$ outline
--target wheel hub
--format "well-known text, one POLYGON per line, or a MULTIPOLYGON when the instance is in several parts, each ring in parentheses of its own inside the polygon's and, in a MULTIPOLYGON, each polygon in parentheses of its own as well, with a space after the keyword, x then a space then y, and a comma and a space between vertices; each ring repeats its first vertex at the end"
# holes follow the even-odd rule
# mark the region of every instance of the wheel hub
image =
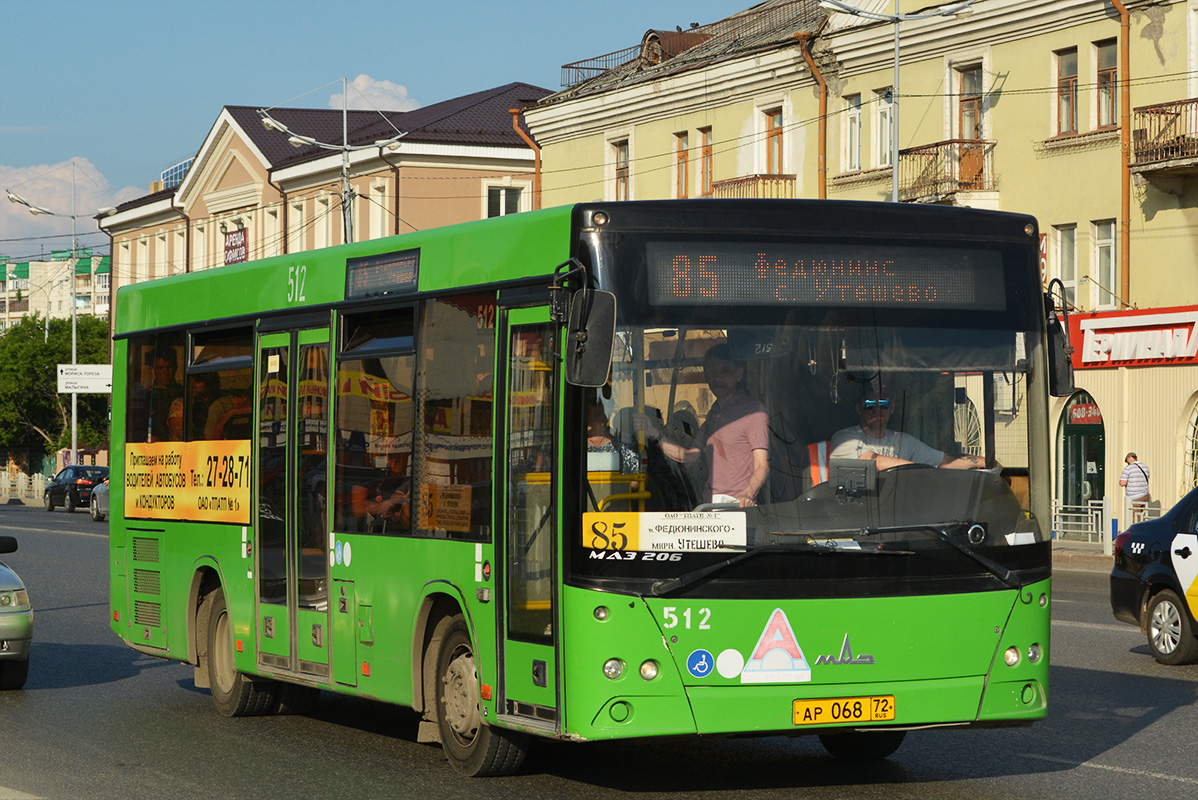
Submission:
POLYGON ((478 706, 479 687, 473 655, 467 652, 456 655, 449 664, 443 677, 443 693, 442 698, 445 708, 445 720, 456 735, 467 741, 474 739, 481 721, 478 706))

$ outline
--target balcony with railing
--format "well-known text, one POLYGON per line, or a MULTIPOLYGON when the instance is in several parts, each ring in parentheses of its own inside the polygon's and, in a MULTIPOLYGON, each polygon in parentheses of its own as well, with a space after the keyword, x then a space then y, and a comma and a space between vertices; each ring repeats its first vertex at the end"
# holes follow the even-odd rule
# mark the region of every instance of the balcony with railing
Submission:
POLYGON ((993 167, 992 155, 996 143, 988 140, 956 139, 900 150, 899 155, 899 194, 902 201, 940 202, 961 193, 997 191, 997 182, 993 167))
POLYGON ((713 182, 711 197, 726 199, 792 199, 796 197, 796 176, 792 174, 757 174, 713 182))
POLYGON ((1132 129, 1131 170, 1138 173, 1175 175, 1198 174, 1198 97, 1174 102, 1135 108, 1132 129))

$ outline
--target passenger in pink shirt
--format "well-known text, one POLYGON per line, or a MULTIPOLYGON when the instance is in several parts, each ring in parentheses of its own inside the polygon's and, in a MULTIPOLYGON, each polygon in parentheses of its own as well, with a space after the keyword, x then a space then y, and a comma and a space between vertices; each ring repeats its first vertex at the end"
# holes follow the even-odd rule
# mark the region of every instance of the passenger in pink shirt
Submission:
MULTIPOLYGON (((744 388, 745 364, 736 359, 726 342, 710 347, 704 357, 703 368, 706 382, 717 399, 700 427, 693 446, 689 447, 662 439, 660 445, 667 456, 679 462, 695 460, 705 451, 709 470, 705 493, 707 502, 720 502, 722 495, 742 507, 755 506, 758 494, 768 475, 768 415, 764 405, 748 395, 744 388)), ((648 432, 651 438, 660 437, 660 430, 648 432)))

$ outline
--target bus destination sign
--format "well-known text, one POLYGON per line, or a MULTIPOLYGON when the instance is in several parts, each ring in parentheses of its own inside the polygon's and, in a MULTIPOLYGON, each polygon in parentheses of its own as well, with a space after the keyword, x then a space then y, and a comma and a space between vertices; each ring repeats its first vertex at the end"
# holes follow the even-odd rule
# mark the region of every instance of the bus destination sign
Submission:
POLYGON ((346 299, 359 299, 417 290, 420 249, 417 249, 346 259, 346 299))
POLYGON ((1006 309, 1002 259, 998 252, 978 249, 863 245, 652 242, 647 245, 649 300, 654 305, 769 305, 852 306, 999 311, 1006 309))

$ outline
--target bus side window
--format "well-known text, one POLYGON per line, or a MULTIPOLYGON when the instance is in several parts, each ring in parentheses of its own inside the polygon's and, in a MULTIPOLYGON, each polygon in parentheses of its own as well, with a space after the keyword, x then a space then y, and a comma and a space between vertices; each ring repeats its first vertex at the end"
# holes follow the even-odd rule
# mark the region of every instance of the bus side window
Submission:
POLYGON ((490 537, 493 445, 492 432, 492 407, 495 340, 495 296, 491 293, 440 298, 426 302, 421 328, 419 369, 421 435, 417 439, 416 465, 417 487, 417 528, 421 534, 447 538, 486 540, 490 537))
POLYGON ((215 440, 243 440, 251 437, 253 408, 251 402, 252 366, 252 330, 246 329, 193 335, 192 356, 187 375, 185 416, 186 438, 190 441, 215 440))

